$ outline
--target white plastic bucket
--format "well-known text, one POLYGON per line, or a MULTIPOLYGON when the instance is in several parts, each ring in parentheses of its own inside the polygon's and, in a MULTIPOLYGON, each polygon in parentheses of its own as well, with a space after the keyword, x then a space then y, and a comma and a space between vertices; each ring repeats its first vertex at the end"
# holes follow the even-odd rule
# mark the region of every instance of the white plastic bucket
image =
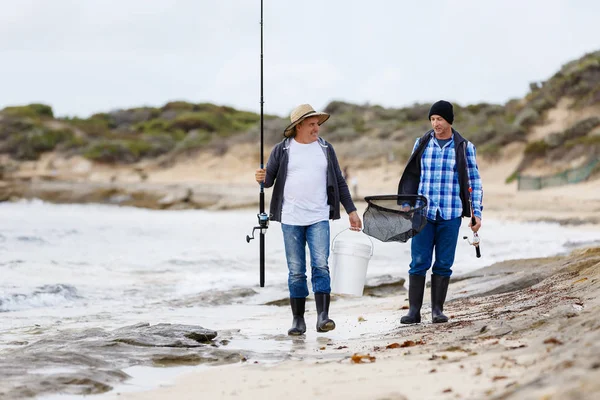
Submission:
POLYGON ((370 245, 348 241, 336 240, 337 234, 333 242, 332 249, 331 272, 331 291, 335 294, 362 296, 364 288, 369 261, 373 253, 373 247, 372 240, 370 245))

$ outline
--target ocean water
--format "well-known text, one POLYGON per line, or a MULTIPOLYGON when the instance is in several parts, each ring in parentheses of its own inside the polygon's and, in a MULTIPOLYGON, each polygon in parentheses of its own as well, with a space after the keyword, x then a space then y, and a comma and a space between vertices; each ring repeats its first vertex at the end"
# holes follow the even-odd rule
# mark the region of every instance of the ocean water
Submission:
MULTIPOLYGON (((216 211, 191 210, 179 211, 161 211, 102 205, 56 205, 35 201, 0 204, 0 356, 9 356, 16 343, 33 343, 64 331, 74 332, 92 328, 114 329, 142 322, 158 323, 163 322, 197 325, 218 331, 244 329, 244 337, 231 345, 256 351, 289 351, 290 343, 263 339, 265 334, 285 334, 291 319, 288 307, 265 306, 268 302, 287 298, 287 271, 281 231, 279 223, 271 223, 266 236, 266 287, 259 288, 259 238, 247 244, 245 238, 256 224, 256 210, 216 211)), ((472 237, 464 219, 453 272, 458 275, 504 260, 540 257, 567 253, 577 246, 600 243, 600 230, 565 227, 550 223, 527 223, 505 222, 484 219, 480 233, 482 257, 477 260, 474 249, 461 236, 472 237)), ((373 256, 368 263, 367 284, 406 277, 410 258, 410 243, 383 243, 372 239, 373 256)), ((371 244, 367 235, 347 230, 348 222, 346 217, 331 223, 332 240, 371 244)), ((353 330, 336 329, 329 336, 340 340, 365 333, 358 328, 353 330)), ((361 298, 346 300, 360 302, 361 298)))

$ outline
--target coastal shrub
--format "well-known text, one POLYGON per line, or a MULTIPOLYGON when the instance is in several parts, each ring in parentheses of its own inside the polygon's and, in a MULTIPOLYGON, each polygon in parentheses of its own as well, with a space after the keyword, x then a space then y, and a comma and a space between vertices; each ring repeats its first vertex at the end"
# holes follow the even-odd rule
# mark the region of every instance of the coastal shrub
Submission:
POLYGON ((172 127, 168 121, 161 119, 157 118, 144 122, 138 123, 132 127, 137 132, 145 136, 153 136, 165 134, 169 135, 173 140, 178 141, 182 140, 186 137, 186 133, 183 129, 179 129, 172 127))
POLYGON ((427 121, 427 117, 431 104, 414 104, 413 106, 405 109, 406 115, 406 121, 414 121, 416 122, 421 121, 427 121))
POLYGON ((96 113, 87 119, 87 121, 98 123, 98 124, 103 123, 110 129, 114 129, 118 126, 113 116, 109 113, 96 113))
POLYGON ((538 140, 540 141, 535 141, 528 144, 525 149, 524 152, 526 155, 531 156, 537 157, 545 155, 546 153, 550 148, 549 144, 546 141, 542 140, 538 140))
POLYGON ((87 158, 94 161, 107 163, 126 162, 135 162, 135 157, 131 153, 125 144, 119 141, 101 141, 90 144, 83 154, 87 158))
POLYGON ((34 160, 38 159, 40 154, 44 152, 53 150, 59 143, 73 139, 73 132, 69 130, 47 130, 39 126, 26 131, 20 132, 11 136, 5 145, 5 149, 13 158, 21 160, 34 160))
POLYGON ((395 123, 401 123, 407 121, 406 114, 403 109, 391 108, 385 108, 381 106, 373 106, 365 111, 372 116, 371 120, 375 121, 386 122, 391 121, 395 123))
POLYGON ((498 159, 501 153, 502 146, 499 145, 495 143, 488 143, 483 145, 478 148, 478 153, 483 156, 487 157, 493 160, 498 159))
POLYGON ((197 129, 216 133, 220 136, 229 136, 234 133, 243 131, 256 124, 259 120, 259 116, 253 113, 245 112, 237 112, 229 113, 225 112, 226 108, 222 108, 214 112, 204 111, 187 112, 180 114, 173 119, 168 125, 169 130, 179 129, 188 132, 192 130, 197 129))
POLYGON ((527 128, 533 125, 539 120, 540 114, 533 108, 529 107, 524 109, 515 116, 514 125, 518 127, 523 127, 527 128))
POLYGON ((175 119, 179 114, 176 110, 166 110, 161 112, 158 118, 168 121, 171 121, 175 119))
POLYGON ((600 125, 600 118, 596 117, 592 117, 579 121, 566 130, 565 130, 563 135, 565 139, 574 139, 586 135, 590 132, 595 128, 600 125))
MULTIPOLYGON (((233 125, 238 127, 240 129, 246 129, 253 125, 257 124, 260 120, 260 115, 252 112, 242 111, 238 111, 234 110, 231 114, 232 115, 233 125)), ((264 118, 273 120, 274 116, 265 115, 264 118)))
POLYGON ((412 147, 414 144, 416 139, 421 137, 431 128, 428 122, 426 120, 424 121, 413 122, 402 124, 401 128, 404 133, 404 137, 408 138, 410 143, 410 149, 412 152, 412 147))
POLYGON ((600 126, 600 118, 592 117, 577 122, 563 132, 559 133, 553 133, 546 136, 544 140, 550 147, 554 148, 562 145, 572 147, 584 143, 594 143, 594 140, 589 140, 585 137, 597 127, 600 126))
POLYGON ((215 116, 207 112, 185 112, 175 117, 175 118, 169 125, 169 129, 180 129, 187 132, 196 129, 214 132, 218 129, 219 125, 218 117, 215 116))
POLYGON ((139 123, 144 122, 157 117, 161 113, 158 109, 147 107, 140 107, 142 108, 137 108, 122 110, 118 110, 112 111, 108 114, 110 118, 111 125, 115 128, 124 127, 128 127, 139 123))
POLYGON ((231 107, 225 106, 220 106, 210 103, 199 103, 194 105, 193 111, 204 112, 221 112, 226 113, 230 112, 235 111, 235 109, 231 107))
POLYGON ((390 137, 392 133, 398 131, 397 126, 397 122, 393 120, 374 120, 370 125, 369 131, 371 135, 376 137, 379 139, 386 139, 390 137))
POLYGON ((67 139, 60 143, 56 146, 55 150, 60 151, 69 151, 74 150, 81 149, 89 144, 89 140, 85 137, 73 135, 71 138, 67 139))
POLYGON ((495 120, 491 120, 486 126, 469 138, 475 145, 485 145, 487 144, 501 147, 507 144, 515 142, 522 142, 526 140, 526 130, 524 129, 505 122, 503 118, 495 120))
POLYGON ((579 107, 590 104, 589 101, 594 91, 598 90, 598 83, 600 80, 600 51, 587 54, 578 60, 572 61, 566 64, 554 75, 540 86, 530 92, 526 97, 529 106, 533 108, 540 114, 556 105, 559 99, 566 97, 570 97, 576 99, 574 106, 579 107))
POLYGON ((564 144, 565 148, 570 148, 579 145, 587 146, 589 148, 595 149, 600 148, 600 136, 586 136, 568 140, 564 144))
POLYGON ((203 147, 210 142, 212 138, 212 134, 209 132, 201 130, 195 130, 188 133, 186 137, 177 144, 175 148, 176 151, 183 151, 202 148, 203 147))
MULTIPOLYGON (((182 140, 186 137, 187 133, 185 131, 178 129, 177 129, 166 132, 175 142, 178 142, 182 140)), ((154 133, 149 133, 149 135, 154 135, 154 133)))
POLYGON ((351 112, 355 106, 345 102, 341 101, 332 101, 324 108, 324 112, 337 116, 337 115, 345 113, 350 111, 351 112))
POLYGON ((505 122, 513 124, 516 118, 516 117, 524 107, 524 102, 520 99, 510 99, 504 106, 504 110, 505 122))
POLYGON ((167 153, 175 148, 176 142, 174 138, 170 135, 166 133, 161 134, 156 134, 144 137, 144 142, 148 143, 151 146, 145 150, 141 156, 146 157, 156 157, 161 155, 167 153))
POLYGON ((0 120, 0 140, 5 140, 9 138, 14 134, 21 132, 27 131, 31 129, 37 125, 33 120, 29 119, 24 119, 20 118, 10 117, 3 116, 0 120))
POLYGON ((165 146, 161 152, 160 146, 154 145, 148 141, 142 140, 101 140, 93 143, 88 146, 83 153, 84 157, 98 162, 109 163, 133 163, 138 161, 145 156, 158 155, 168 151, 165 146))
POLYGON ((332 141, 339 141, 341 142, 350 140, 360 137, 359 133, 354 128, 350 127, 341 127, 334 130, 333 131, 329 129, 321 134, 322 136, 332 141))
POLYGON ((600 86, 597 88, 584 99, 582 101, 582 105, 585 106, 590 106, 595 105, 600 103, 600 86))
POLYGON ((517 170, 511 174, 511 175, 506 178, 505 183, 508 184, 512 183, 513 182, 517 179, 519 175, 519 171, 517 170))
POLYGON ((53 118, 54 116, 52 108, 49 105, 35 103, 23 106, 13 106, 4 108, 1 113, 9 116, 22 117, 37 118, 42 117, 53 118))
POLYGON ((174 101, 166 103, 161 109, 163 111, 168 111, 170 110, 178 112, 190 111, 194 111, 195 107, 196 106, 192 103, 187 102, 183 101, 174 101))
POLYGON ((365 122, 364 119, 360 118, 356 118, 353 122, 353 129, 358 133, 362 133, 366 132, 365 122))
POLYGON ((147 133, 164 132, 168 131, 170 127, 170 123, 163 119, 159 118, 155 118, 150 120, 142 122, 136 123, 133 127, 134 130, 141 133, 147 133))
POLYGON ((455 114, 460 114, 466 112, 472 114, 494 115, 500 112, 503 112, 504 110, 502 106, 495 105, 483 102, 485 103, 481 103, 465 106, 467 107, 462 108, 459 106, 455 106, 455 114))
POLYGON ((111 124, 107 114, 97 114, 87 119, 75 118, 69 119, 69 118, 62 120, 77 129, 81 131, 85 134, 91 137, 104 137, 110 135, 111 129, 111 124))

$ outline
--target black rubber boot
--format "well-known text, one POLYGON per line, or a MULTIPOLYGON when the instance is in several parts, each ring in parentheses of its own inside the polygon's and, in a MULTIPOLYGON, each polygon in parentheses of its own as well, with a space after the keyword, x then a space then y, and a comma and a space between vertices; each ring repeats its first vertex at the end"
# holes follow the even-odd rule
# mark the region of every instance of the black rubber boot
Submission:
POLYGON ((290 303, 292 310, 293 316, 293 320, 292 327, 288 331, 288 335, 295 336, 303 335, 306 331, 306 326, 304 318, 306 298, 290 298, 290 303))
POLYGON ((403 324, 413 324, 421 322, 421 316, 420 311, 422 306, 424 294, 425 284, 426 277, 417 275, 409 275, 409 309, 408 314, 402 317, 400 322, 403 324))
POLYGON ((443 307, 447 293, 450 278, 437 275, 432 275, 431 282, 431 291, 432 313, 432 323, 443 323, 448 322, 448 317, 443 314, 443 307))
POLYGON ((317 311, 317 322, 316 326, 317 332, 325 332, 330 331, 335 329, 335 322, 329 318, 328 314, 329 310, 330 300, 330 294, 320 293, 315 293, 315 300, 317 311))

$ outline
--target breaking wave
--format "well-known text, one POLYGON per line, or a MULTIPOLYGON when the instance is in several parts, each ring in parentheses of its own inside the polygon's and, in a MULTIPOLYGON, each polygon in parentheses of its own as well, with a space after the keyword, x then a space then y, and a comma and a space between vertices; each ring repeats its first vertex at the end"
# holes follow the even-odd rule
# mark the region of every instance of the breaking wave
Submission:
POLYGON ((77 290, 74 286, 63 284, 51 284, 38 287, 33 292, 26 294, 18 293, 5 296, 0 296, 0 312, 5 312, 22 310, 27 309, 63 305, 74 301, 80 298, 78 294, 77 290))

